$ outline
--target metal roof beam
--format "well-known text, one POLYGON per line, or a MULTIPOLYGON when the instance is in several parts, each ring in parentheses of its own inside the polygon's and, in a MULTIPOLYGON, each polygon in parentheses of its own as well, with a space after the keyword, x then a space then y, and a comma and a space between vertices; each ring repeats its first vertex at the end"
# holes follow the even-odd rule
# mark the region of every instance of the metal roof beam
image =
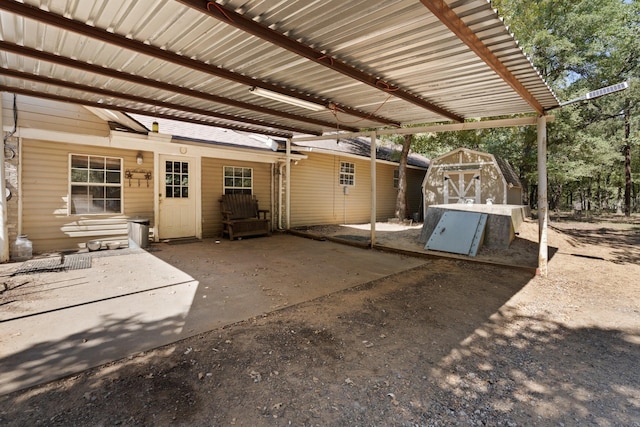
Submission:
POLYGON ((446 118, 459 122, 464 122, 464 117, 447 110, 388 82, 375 77, 329 55, 290 38, 220 4, 205 0, 178 0, 179 2, 262 39, 321 65, 341 73, 346 76, 394 96, 436 113, 446 118))
MULTIPOLYGON (((200 61, 182 56, 155 46, 95 27, 49 12, 42 10, 37 7, 12 1, 0 1, 0 9, 69 31, 76 33, 130 50, 175 64, 252 87, 260 87, 272 91, 320 105, 328 106, 324 100, 294 90, 290 90, 275 84, 259 80, 200 61)), ((398 126, 401 124, 390 119, 346 106, 340 105, 340 109, 347 114, 393 126, 398 126)))
POLYGON ((497 57, 456 14, 446 3, 444 0, 421 0, 422 4, 435 16, 444 24, 481 59, 492 69, 508 84, 539 114, 544 114, 544 108, 535 98, 518 80, 497 57))
POLYGON ((219 119, 238 122, 242 122, 269 128, 277 128, 290 131, 310 134, 315 135, 321 135, 322 132, 301 128, 283 126, 249 118, 241 118, 233 115, 213 112, 199 108, 185 106, 181 104, 172 103, 130 94, 125 94, 115 91, 95 87, 27 73, 8 69, 0 68, 0 76, 5 75, 13 78, 34 81, 45 84, 53 85, 66 88, 104 96, 136 102, 162 108, 186 112, 219 119))
MULTIPOLYGON (((227 105, 302 122, 331 128, 335 128, 335 123, 289 113, 265 107, 261 107, 248 103, 203 92, 172 84, 100 66, 57 55, 4 41, 0 41, 0 50, 10 52, 17 55, 26 56, 64 66, 75 68, 84 71, 155 88, 169 91, 221 104, 227 105)), ((344 130, 358 131, 358 128, 348 127, 344 130)))
POLYGON ((105 102, 102 103, 84 100, 77 98, 70 97, 41 92, 7 85, 0 85, 0 92, 14 93, 29 96, 88 106, 103 109, 111 109, 123 112, 147 115, 153 114, 153 116, 171 120, 229 129, 244 132, 258 133, 277 137, 288 138, 292 137, 291 133, 282 132, 260 129, 225 123, 211 122, 190 117, 183 117, 157 112, 151 112, 143 109, 121 106, 105 102))
MULTIPOLYGON (((398 129, 382 129, 376 130, 376 135, 399 135, 429 133, 447 132, 507 127, 531 126, 537 124, 539 117, 535 116, 509 118, 446 124, 437 124, 415 127, 409 127, 398 129)), ((319 136, 297 136, 292 139, 293 142, 299 142, 323 140, 341 138, 355 138, 369 135, 370 131, 364 131, 353 133, 325 134, 319 136)), ((547 122, 554 122, 555 116, 549 115, 544 116, 547 122)))
POLYGON ((142 109, 116 105, 108 102, 99 102, 89 101, 77 98, 30 90, 13 86, 5 85, 0 84, 0 92, 4 92, 20 94, 28 96, 76 104, 103 109, 111 109, 123 112, 147 115, 151 114, 156 117, 172 120, 223 128, 244 132, 249 132, 285 138, 292 138, 292 133, 258 129, 252 127, 236 125, 227 123, 211 122, 190 117, 182 117, 159 112, 152 112, 142 109))

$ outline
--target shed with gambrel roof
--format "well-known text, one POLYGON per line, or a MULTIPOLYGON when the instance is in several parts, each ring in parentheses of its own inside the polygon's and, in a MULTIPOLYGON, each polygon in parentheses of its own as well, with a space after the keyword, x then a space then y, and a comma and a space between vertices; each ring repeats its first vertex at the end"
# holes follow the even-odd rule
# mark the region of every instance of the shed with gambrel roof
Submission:
POLYGON ((423 181, 424 213, 430 205, 459 203, 520 205, 522 201, 522 186, 517 174, 508 162, 492 154, 463 148, 459 148, 433 159, 423 181))

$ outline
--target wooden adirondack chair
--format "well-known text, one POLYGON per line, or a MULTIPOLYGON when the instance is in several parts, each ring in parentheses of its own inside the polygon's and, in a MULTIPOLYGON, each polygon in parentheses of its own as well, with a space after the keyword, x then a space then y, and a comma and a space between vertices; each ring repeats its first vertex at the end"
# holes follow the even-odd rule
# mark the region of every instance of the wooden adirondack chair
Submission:
POLYGON ((221 211, 223 218, 223 235, 228 235, 231 241, 238 237, 249 236, 270 235, 270 220, 266 217, 270 210, 258 209, 258 201, 252 194, 229 194, 221 196, 220 200, 221 211))

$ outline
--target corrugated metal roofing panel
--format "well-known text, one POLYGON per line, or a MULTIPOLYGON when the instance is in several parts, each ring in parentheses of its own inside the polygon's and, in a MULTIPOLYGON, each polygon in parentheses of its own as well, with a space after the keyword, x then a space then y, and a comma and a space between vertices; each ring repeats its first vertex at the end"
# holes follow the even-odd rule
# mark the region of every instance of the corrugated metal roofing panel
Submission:
MULTIPOLYGON (((146 95, 196 108, 204 108, 239 117, 252 117, 286 127, 314 128, 319 131, 331 131, 341 126, 368 128, 386 126, 366 115, 376 115, 400 123, 423 123, 449 120, 442 115, 395 96, 396 87, 462 117, 485 117, 535 111, 524 99, 420 2, 412 0, 359 0, 347 2, 340 0, 277 1, 273 0, 232 0, 209 4, 213 12, 219 14, 218 7, 224 7, 334 58, 374 79, 380 79, 388 90, 377 89, 332 69, 329 57, 317 63, 230 25, 233 18, 219 20, 174 0, 82 0, 25 0, 26 4, 103 31, 101 38, 77 34, 64 27, 23 17, 19 14, 2 9, 0 19, 2 40, 81 61, 210 93, 236 100, 335 123, 335 127, 304 124, 290 118, 276 117, 264 111, 249 111, 221 104, 213 104, 185 95, 178 95, 104 76, 89 76, 63 65, 52 65, 41 59, 25 59, 0 51, 3 67, 141 96, 146 95), (223 69, 261 84, 272 84, 317 98, 322 103, 332 103, 361 110, 363 117, 333 111, 312 112, 277 101, 261 99, 250 93, 248 84, 241 83, 154 56, 152 52, 136 51, 105 41, 110 34, 120 35, 176 55, 209 64, 214 70, 223 69)), ((556 107, 557 101, 512 37, 487 0, 447 1, 448 6, 503 63, 544 108, 556 107)), ((36 85, 47 95, 74 91, 50 85, 36 85)), ((80 94, 79 100, 97 100, 88 94, 80 94)))

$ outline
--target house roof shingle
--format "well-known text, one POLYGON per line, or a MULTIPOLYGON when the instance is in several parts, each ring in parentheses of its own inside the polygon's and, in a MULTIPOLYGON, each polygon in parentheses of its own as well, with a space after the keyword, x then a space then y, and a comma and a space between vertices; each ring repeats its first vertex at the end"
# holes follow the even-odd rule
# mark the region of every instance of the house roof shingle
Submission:
MULTIPOLYGON (((168 134, 187 141, 200 142, 239 148, 246 148, 284 152, 286 141, 279 139, 274 139, 260 135, 248 134, 221 128, 177 121, 136 114, 128 115, 148 129, 152 129, 152 122, 157 122, 161 133, 168 134)), ((320 140, 293 144, 292 151, 302 151, 306 148, 314 148, 333 152, 337 154, 342 153, 370 158, 370 143, 368 138, 340 138, 339 140, 333 139, 320 140)), ((378 141, 376 151, 376 159, 399 163, 401 146, 378 141)), ((408 165, 426 169, 429 165, 429 159, 417 153, 410 153, 408 159, 408 165)))

